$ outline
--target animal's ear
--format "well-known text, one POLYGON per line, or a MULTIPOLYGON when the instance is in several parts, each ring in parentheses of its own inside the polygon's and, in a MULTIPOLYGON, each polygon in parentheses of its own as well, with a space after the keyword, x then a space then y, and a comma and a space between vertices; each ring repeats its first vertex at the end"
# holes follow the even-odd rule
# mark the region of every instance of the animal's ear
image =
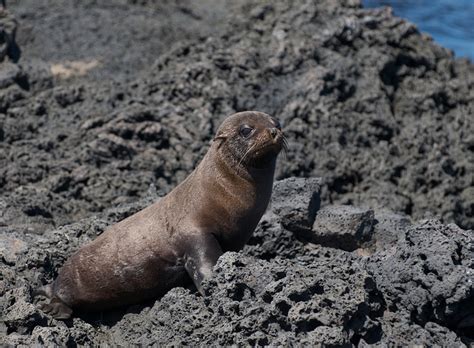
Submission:
POLYGON ((219 140, 223 140, 227 139, 230 135, 230 131, 225 129, 221 129, 223 130, 219 130, 213 139, 214 141, 219 140))
POLYGON ((223 134, 216 134, 216 135, 213 139, 214 142, 220 140, 222 141, 217 145, 217 148, 220 148, 221 146, 225 141, 228 137, 227 135, 223 134))
POLYGON ((220 140, 220 139, 224 140, 228 138, 227 137, 226 135, 218 134, 213 138, 213 141, 220 140))

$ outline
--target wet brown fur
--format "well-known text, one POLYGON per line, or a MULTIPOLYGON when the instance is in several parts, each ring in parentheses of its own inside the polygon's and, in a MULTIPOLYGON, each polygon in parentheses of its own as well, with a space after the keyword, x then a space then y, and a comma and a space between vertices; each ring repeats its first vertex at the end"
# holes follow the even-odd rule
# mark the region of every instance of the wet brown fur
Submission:
POLYGON ((74 309, 94 311, 135 303, 159 297, 173 287, 182 285, 191 277, 201 292, 200 282, 211 275, 212 267, 222 252, 240 250, 248 240, 268 205, 272 188, 276 157, 284 144, 283 135, 280 128, 275 136, 275 120, 261 112, 242 112, 228 117, 220 127, 206 155, 196 169, 179 185, 161 200, 109 228, 97 238, 74 253, 64 264, 52 286, 51 304, 45 306, 45 310, 61 320, 69 317, 74 309), (255 134, 248 140, 239 134, 239 128, 243 123, 255 127, 255 134), (247 151, 252 145, 254 150, 247 151))

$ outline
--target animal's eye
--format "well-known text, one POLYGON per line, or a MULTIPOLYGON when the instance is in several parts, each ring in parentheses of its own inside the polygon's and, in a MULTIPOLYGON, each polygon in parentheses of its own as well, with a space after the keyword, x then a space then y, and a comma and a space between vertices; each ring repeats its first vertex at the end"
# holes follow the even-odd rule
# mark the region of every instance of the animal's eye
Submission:
POLYGON ((240 128, 240 135, 245 138, 247 138, 252 134, 253 130, 253 128, 247 125, 242 125, 240 128))

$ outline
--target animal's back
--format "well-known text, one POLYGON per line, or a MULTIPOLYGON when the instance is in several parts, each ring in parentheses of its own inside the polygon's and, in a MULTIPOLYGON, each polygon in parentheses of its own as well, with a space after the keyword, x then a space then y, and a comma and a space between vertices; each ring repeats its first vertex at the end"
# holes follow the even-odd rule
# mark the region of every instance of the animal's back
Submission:
POLYGON ((54 294, 69 306, 95 309, 113 307, 118 304, 133 303, 139 302, 165 292, 170 288, 180 284, 186 276, 184 268, 179 262, 179 255, 169 253, 170 233, 167 229, 166 217, 156 213, 164 202, 160 201, 113 226, 93 241, 79 250, 66 261, 53 285, 54 294))

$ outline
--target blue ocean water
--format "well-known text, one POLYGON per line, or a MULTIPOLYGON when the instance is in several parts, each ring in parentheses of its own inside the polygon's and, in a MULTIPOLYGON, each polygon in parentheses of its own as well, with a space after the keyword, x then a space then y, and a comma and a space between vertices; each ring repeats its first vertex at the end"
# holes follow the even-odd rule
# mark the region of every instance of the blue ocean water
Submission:
POLYGON ((395 15, 409 20, 417 25, 420 31, 430 34, 437 43, 445 47, 452 49, 457 57, 467 57, 474 62, 474 0, 363 0, 362 3, 367 8, 386 6, 392 7, 395 15))

